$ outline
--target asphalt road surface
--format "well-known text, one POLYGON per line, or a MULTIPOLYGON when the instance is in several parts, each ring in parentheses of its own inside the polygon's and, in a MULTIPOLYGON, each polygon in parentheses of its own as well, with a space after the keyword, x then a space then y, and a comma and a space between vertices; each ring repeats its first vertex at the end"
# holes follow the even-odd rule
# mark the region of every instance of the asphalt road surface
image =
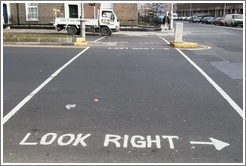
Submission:
POLYGON ((113 36, 97 40, 94 45, 85 48, 55 47, 3 47, 3 140, 3 163, 244 163, 243 149, 244 145, 243 78, 243 50, 242 46, 243 35, 241 30, 218 27, 184 23, 186 30, 191 32, 182 38, 187 41, 197 42, 201 45, 209 46, 209 49, 193 50, 181 50, 171 47, 168 43, 173 37, 143 36, 113 36), (219 33, 214 33, 216 29, 219 33))

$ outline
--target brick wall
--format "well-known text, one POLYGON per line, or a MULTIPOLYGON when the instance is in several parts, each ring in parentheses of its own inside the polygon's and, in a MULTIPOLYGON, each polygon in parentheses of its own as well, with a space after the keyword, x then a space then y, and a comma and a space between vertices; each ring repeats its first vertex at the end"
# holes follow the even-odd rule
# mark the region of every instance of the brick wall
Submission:
MULTIPOLYGON (((19 24, 48 24, 53 21, 53 9, 57 9, 61 11, 64 16, 64 4, 62 3, 38 3, 38 12, 39 18, 38 16, 39 21, 26 21, 26 16, 25 3, 18 3, 19 13, 19 17, 17 14, 17 5, 16 3, 12 3, 10 4, 11 16, 11 23, 17 24, 19 19, 19 24)), ((114 3, 113 7, 116 14, 118 18, 121 22, 121 25, 130 25, 130 22, 127 20, 136 20, 132 22, 132 25, 137 25, 138 23, 138 18, 137 3, 114 3)), ((84 14, 85 18, 93 18, 94 10, 93 6, 91 6, 87 3, 85 3, 84 6, 84 14)), ((95 13, 97 16, 97 11, 100 6, 100 3, 96 3, 95 9, 95 13)))
MULTIPOLYGON (((90 4, 85 3, 84 6, 84 17, 87 18, 93 18, 94 11, 94 7, 89 5, 90 4)), ((95 6, 95 14, 97 17, 97 11, 100 6, 100 3, 96 3, 95 6)))
POLYGON ((123 25, 130 25, 130 22, 127 20, 136 20, 132 22, 132 25, 137 25, 138 23, 138 16, 137 3, 114 3, 113 5, 114 11, 116 14, 118 18, 119 20, 120 18, 120 24, 123 25))
MULTIPOLYGON (((47 24, 53 21, 53 8, 57 9, 61 9, 63 5, 63 3, 38 3, 38 21, 26 21, 26 14, 25 3, 18 3, 19 9, 19 23, 21 24, 29 24, 27 23, 34 24, 47 24)), ((11 17, 10 21, 15 24, 17 24, 18 22, 17 8, 17 4, 15 3, 11 3, 10 9, 11 11, 11 17)))

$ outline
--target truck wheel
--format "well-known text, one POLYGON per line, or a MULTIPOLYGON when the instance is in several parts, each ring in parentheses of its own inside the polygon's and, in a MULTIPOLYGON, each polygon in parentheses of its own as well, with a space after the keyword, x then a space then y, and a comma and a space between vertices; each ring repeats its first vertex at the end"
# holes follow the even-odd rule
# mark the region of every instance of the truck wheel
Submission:
POLYGON ((67 31, 69 35, 76 35, 77 33, 77 31, 76 27, 72 26, 71 26, 69 27, 68 27, 67 31))
POLYGON ((107 27, 102 27, 101 30, 101 34, 104 36, 109 36, 111 33, 110 29, 107 27))

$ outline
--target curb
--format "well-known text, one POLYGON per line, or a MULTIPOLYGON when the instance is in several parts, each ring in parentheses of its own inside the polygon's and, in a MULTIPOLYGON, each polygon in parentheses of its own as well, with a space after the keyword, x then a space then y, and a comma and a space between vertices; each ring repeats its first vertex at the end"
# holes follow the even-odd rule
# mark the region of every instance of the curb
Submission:
POLYGON ((171 41, 170 44, 172 47, 177 48, 197 48, 198 46, 198 44, 194 42, 184 42, 178 43, 180 42, 175 42, 171 41))

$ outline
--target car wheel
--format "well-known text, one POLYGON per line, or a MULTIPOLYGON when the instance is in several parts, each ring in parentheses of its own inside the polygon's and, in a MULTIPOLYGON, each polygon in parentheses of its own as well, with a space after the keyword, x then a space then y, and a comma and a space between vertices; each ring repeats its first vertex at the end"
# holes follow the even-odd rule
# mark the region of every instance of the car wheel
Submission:
POLYGON ((72 26, 71 26, 69 27, 68 27, 67 31, 69 35, 76 35, 77 33, 77 31, 76 27, 72 26))
POLYGON ((101 34, 104 36, 109 36, 111 33, 109 28, 107 27, 102 27, 101 30, 101 34))

